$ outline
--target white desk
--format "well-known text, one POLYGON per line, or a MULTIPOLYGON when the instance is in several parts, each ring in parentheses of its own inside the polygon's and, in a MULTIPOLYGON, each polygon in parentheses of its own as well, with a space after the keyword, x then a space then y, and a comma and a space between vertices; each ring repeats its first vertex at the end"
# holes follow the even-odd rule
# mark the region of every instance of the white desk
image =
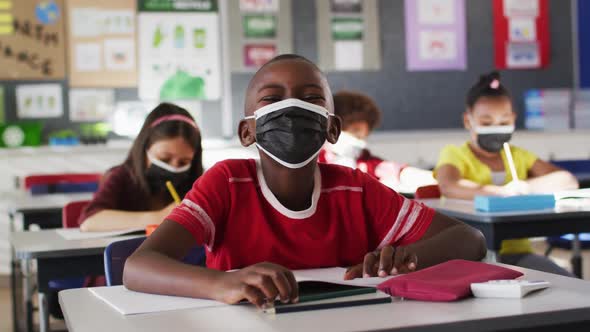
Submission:
MULTIPOLYGON (((15 228, 16 216, 22 214, 23 229, 28 230, 32 224, 37 224, 42 228, 50 228, 61 227, 62 223, 61 216, 63 207, 70 202, 84 200, 90 200, 94 193, 79 193, 32 195, 28 193, 19 191, 4 195, 0 201, 0 213, 4 213, 8 214, 10 223, 9 228, 10 233, 14 232, 15 228)), ((15 290, 16 288, 16 262, 13 251, 11 251, 11 282, 14 329, 17 330, 17 299, 15 290)), ((30 290, 24 284, 25 302, 29 302, 30 296, 30 290)), ((27 330, 32 331, 32 320, 29 313, 27 313, 27 330)), ((27 262, 23 266, 23 272, 26 276, 31 272, 27 262)), ((32 305, 27 304, 27 312, 32 311, 32 305)))
POLYGON ((544 327, 560 324, 585 322, 590 325, 590 282, 516 267, 510 267, 525 272, 526 278, 533 280, 545 279, 553 283, 551 288, 528 296, 521 300, 507 299, 476 299, 472 298, 452 303, 431 303, 427 302, 394 300, 392 304, 385 304, 297 313, 281 314, 274 316, 261 313, 252 307, 234 306, 200 309, 193 309, 127 316, 121 315, 109 306, 95 297, 86 289, 76 289, 63 291, 59 293, 60 303, 70 332, 126 331, 148 332, 153 331, 164 331, 187 332, 216 330, 273 331, 372 331, 393 330, 416 331, 476 331, 544 327))
POLYGON ((100 275, 104 274, 103 251, 111 242, 132 238, 137 236, 125 236, 79 240, 67 240, 62 237, 54 230, 42 230, 38 231, 16 232, 11 234, 10 240, 15 258, 23 262, 23 285, 26 309, 27 328, 31 331, 32 323, 32 299, 30 267, 32 260, 37 260, 37 271, 36 278, 38 289, 39 303, 40 331, 48 331, 48 313, 46 293, 49 289, 48 281, 73 277, 81 277, 89 275, 100 275))

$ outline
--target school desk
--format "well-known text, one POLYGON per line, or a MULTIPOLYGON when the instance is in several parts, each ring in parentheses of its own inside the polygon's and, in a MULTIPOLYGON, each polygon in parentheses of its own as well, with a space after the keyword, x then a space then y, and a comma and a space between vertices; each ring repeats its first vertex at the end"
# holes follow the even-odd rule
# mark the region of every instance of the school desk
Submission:
MULTIPOLYGON (((52 228, 61 227, 62 223, 61 218, 62 209, 68 202, 83 200, 88 200, 92 198, 93 193, 78 193, 33 195, 22 192, 16 192, 11 195, 6 195, 0 202, 0 213, 4 213, 8 214, 10 223, 9 228, 11 233, 15 231, 15 224, 17 215, 22 215, 23 229, 28 230, 32 224, 36 224, 43 228, 52 228)), ((16 314, 17 309, 16 305, 17 301, 16 294, 16 282, 15 278, 17 266, 14 257, 14 251, 11 254, 11 285, 12 295, 13 315, 16 314)), ((15 320, 14 325, 14 330, 17 331, 17 323, 15 320)))
POLYGON ((79 193, 31 195, 27 193, 18 193, 11 197, 7 197, 0 202, 0 210, 9 214, 12 223, 14 223, 17 214, 22 214, 23 218, 23 229, 28 230, 31 224, 37 224, 42 228, 52 228, 61 227, 61 210, 66 204, 73 201, 88 200, 92 199, 93 193, 79 193))
MULTIPOLYGON (((458 219, 480 230, 485 236, 488 249, 494 252, 499 251, 501 242, 506 239, 525 238, 539 236, 551 236, 572 233, 576 234, 590 232, 590 206, 579 208, 560 208, 559 203, 556 208, 532 211, 488 212, 475 211, 473 200, 443 199, 424 199, 419 201, 433 208, 439 212, 458 219)), ((579 245, 575 245, 572 259, 573 271, 576 276, 582 278, 582 267, 581 254, 579 245)))
POLYGON ((526 328, 538 330, 564 324, 562 331, 573 331, 578 327, 590 325, 590 282, 522 268, 507 266, 525 273, 526 278, 532 280, 546 280, 552 283, 551 288, 531 294, 523 299, 480 299, 470 298, 456 302, 438 303, 394 299, 393 303, 273 315, 263 313, 251 306, 225 306, 212 308, 192 309, 124 316, 97 298, 87 289, 73 289, 60 292, 59 298, 69 332, 127 331, 132 332, 171 331, 225 331, 232 330, 265 332, 276 331, 462 331, 493 331, 526 328))
MULTIPOLYGON (((54 230, 40 230, 42 231, 15 232, 11 234, 10 241, 16 259, 22 261, 23 271, 23 287, 26 309, 27 330, 32 332, 32 291, 31 264, 34 259, 37 263, 36 284, 38 288, 39 315, 40 331, 48 331, 48 311, 46 293, 49 289, 49 281, 52 280, 91 275, 104 275, 103 253, 106 246, 113 242, 133 237, 135 236, 124 236, 105 238, 78 240, 66 240, 54 230)), ((16 323, 17 317, 14 317, 16 323)))

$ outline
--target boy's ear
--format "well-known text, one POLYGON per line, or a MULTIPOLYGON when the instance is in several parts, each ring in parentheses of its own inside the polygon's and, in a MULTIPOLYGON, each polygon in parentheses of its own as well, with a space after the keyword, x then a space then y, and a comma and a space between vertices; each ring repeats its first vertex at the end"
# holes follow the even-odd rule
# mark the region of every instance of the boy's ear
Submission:
POLYGON ((252 120, 246 119, 244 119, 240 121, 238 129, 238 133, 241 144, 245 147, 247 147, 254 143, 256 139, 255 138, 255 128, 253 125, 255 122, 252 120))
POLYGON ((332 144, 335 144, 337 141, 341 132, 341 130, 342 122, 340 117, 336 115, 329 117, 328 122, 327 141, 332 144))

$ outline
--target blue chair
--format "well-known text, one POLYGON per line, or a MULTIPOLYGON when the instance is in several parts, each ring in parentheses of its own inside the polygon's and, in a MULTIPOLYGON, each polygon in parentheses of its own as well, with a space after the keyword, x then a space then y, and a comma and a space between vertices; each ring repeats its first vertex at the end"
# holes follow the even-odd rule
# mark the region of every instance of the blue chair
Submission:
MULTIPOLYGON (((146 237, 141 237, 114 242, 107 246, 104 252, 104 262, 106 282, 107 286, 113 286, 122 285, 123 275, 123 268, 128 257, 142 244, 146 237)), ((192 249, 189 253, 182 261, 188 264, 203 266, 205 265, 205 254, 204 247, 199 246, 192 249)))

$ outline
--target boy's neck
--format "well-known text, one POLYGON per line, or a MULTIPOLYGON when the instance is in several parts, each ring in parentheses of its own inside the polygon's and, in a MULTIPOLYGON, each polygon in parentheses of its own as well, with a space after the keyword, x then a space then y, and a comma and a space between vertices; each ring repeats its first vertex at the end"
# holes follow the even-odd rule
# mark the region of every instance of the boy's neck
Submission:
POLYGON ((295 211, 301 211, 310 207, 312 202, 312 197, 314 186, 314 173, 317 166, 317 162, 313 161, 301 168, 297 169, 292 169, 284 167, 262 153, 260 153, 261 166, 264 179, 268 187, 280 203, 288 209, 295 211))

